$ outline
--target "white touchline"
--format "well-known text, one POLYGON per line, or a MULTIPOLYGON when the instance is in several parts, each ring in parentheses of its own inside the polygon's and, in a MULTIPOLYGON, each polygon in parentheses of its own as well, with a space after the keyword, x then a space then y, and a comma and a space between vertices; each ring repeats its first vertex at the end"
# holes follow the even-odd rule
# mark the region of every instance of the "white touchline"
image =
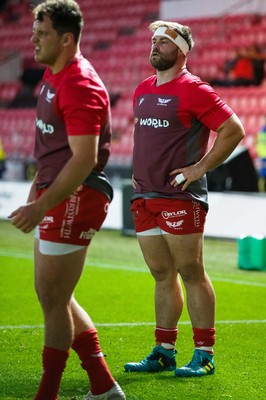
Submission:
MULTIPOLYGON (((95 262, 96 263, 86 263, 85 267, 92 267, 110 269, 115 270, 119 270, 135 272, 144 273, 149 273, 149 272, 148 268, 135 268, 135 267, 120 265, 122 266, 116 265, 112 265, 103 263, 99 263, 95 262)), ((266 283, 260 282, 254 282, 238 280, 234 279, 224 278, 219 278, 211 277, 211 281, 224 282, 242 285, 261 287, 265 287, 266 289, 266 283)))
MULTIPOLYGON (((154 326, 156 322, 129 322, 107 323, 100 323, 94 322, 97 327, 127 327, 150 326, 154 326)), ((262 324, 266 323, 266 319, 261 319, 263 320, 224 320, 216 321, 215 325, 216 324, 224 325, 247 324, 262 324)), ((0 330, 26 329, 42 329, 45 327, 42 325, 7 325, 5 326, 0 326, 0 330)), ((180 321, 178 325, 189 325, 192 323, 189 321, 180 321)))
MULTIPOLYGON (((115 270, 120 270, 133 272, 138 273, 150 273, 147 267, 136 268, 132 266, 120 265, 113 265, 106 263, 87 261, 85 265, 87 267, 91 267, 115 270)), ((212 281, 220 282, 224 282, 241 285, 260 287, 266 287, 266 283, 261 282, 257 282, 245 281, 233 279, 225 278, 211 277, 212 281)), ((29 253, 12 253, 12 257, 16 258, 29 259, 33 259, 33 254, 29 253)), ((0 249, 0 256, 11 256, 10 252, 0 249)))

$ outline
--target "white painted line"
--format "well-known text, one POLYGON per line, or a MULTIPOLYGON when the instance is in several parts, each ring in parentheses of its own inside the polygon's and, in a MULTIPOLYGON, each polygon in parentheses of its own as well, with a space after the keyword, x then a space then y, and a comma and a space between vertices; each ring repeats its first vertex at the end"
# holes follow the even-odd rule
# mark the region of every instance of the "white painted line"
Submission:
MULTIPOLYGON (((144 267, 138 268, 132 266, 120 265, 112 265, 107 263, 95 262, 92 263, 90 260, 87 260, 85 264, 86 267, 94 268, 100 268, 114 270, 128 271, 138 273, 150 273, 148 267, 144 267)), ((260 282, 245 281, 241 280, 226 278, 219 278, 211 277, 212 282, 223 282, 240 285, 253 286, 258 287, 262 287, 266 288, 266 283, 260 282)), ((0 256, 11 256, 15 258, 29 259, 33 259, 33 254, 21 253, 11 253, 0 249, 0 256)))
MULTIPOLYGON (((155 326, 155 322, 121 322, 119 323, 96 323, 94 324, 98 327, 129 327, 150 326, 155 326)), ((216 321, 215 325, 219 324, 220 325, 224 325, 247 324, 262 324, 266 323, 266 319, 261 319, 263 320, 224 320, 216 321)), ((42 329, 45 327, 42 325, 8 325, 4 326, 0 326, 0 330, 4 330, 25 329, 42 329)), ((181 321, 177 324, 180 325, 189 325, 192 323, 189 321, 181 321)))
MULTIPOLYGON (((88 267, 92 267, 109 269, 114 270, 118 270, 143 273, 149 273, 149 271, 148 267, 146 268, 136 268, 131 266, 127 266, 121 265, 122 266, 116 265, 112 265, 105 263, 96 263, 96 262, 92 264, 88 263, 86 263, 87 268, 88 267)), ((238 280, 226 278, 219 278, 211 277, 211 281, 223 282, 241 285, 253 286, 258 287, 265 287, 266 289, 266 283, 261 282, 257 282, 238 280)))

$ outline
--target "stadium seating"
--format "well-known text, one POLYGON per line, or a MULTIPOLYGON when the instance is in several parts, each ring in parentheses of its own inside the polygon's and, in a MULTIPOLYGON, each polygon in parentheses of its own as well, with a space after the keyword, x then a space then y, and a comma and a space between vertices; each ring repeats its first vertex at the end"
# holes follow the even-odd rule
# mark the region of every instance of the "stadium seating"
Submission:
POLYGON ((18 80, 9 82, 1 83, 0 84, 0 106, 4 106, 3 107, 9 104, 14 100, 16 96, 19 92, 21 87, 21 82, 18 80))
MULTIPOLYGON (((81 44, 81 49, 84 56, 88 57, 104 81, 111 96, 117 97, 112 109, 113 119, 113 150, 111 164, 131 163, 131 139, 133 126, 132 105, 132 97, 135 87, 140 81, 154 72, 148 61, 150 49, 150 33, 147 28, 150 22, 159 17, 160 0, 102 0, 98 2, 94 0, 78 0, 83 11, 85 24, 81 44)), ((244 15, 230 15, 222 18, 209 17, 200 20, 194 19, 178 21, 191 27, 196 45, 189 56, 188 66, 190 71, 208 81, 221 75, 221 67, 232 48, 243 45, 247 46, 255 42, 263 47, 266 41, 266 16, 244 15)), ((263 123, 266 106, 266 87, 264 83, 260 87, 237 88, 216 88, 217 91, 239 116, 246 128, 247 136, 245 143, 250 149, 251 154, 255 156, 254 144, 257 132, 263 123)), ((0 110, 1 121, 0 133, 8 155, 16 154, 28 156, 32 148, 34 117, 32 110, 9 110, 0 110), (11 138, 19 132, 24 137, 29 135, 29 140, 24 139, 23 146, 17 149, 17 140, 11 138), (31 124, 26 130, 21 124, 21 117, 26 124, 31 118, 31 124)), ((32 26, 32 17, 27 6, 20 8, 21 18, 14 22, 10 21, 2 22, 3 26, 0 31, 0 50, 10 49, 19 50, 24 62, 24 66, 38 68, 33 59, 33 47, 30 41, 32 26)), ((10 82, 0 86, 0 106, 5 107, 14 99, 20 88, 20 82, 10 82)), ((34 92, 35 96, 38 91, 38 85, 34 92)))
POLYGON ((20 159, 27 158, 29 159, 32 158, 33 152, 34 143, 35 125, 35 109, 29 108, 31 109, 24 108, 22 109, 0 109, 0 135, 2 139, 3 148, 5 149, 6 156, 9 158, 16 158, 20 159))

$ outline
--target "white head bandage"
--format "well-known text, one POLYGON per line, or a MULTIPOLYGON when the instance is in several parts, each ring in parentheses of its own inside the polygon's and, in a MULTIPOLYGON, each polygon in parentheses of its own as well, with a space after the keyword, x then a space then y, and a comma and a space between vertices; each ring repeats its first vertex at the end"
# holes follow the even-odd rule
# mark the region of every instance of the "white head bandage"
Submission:
POLYGON ((167 38, 177 45, 183 53, 185 56, 189 50, 189 46, 185 39, 175 31, 173 29, 165 27, 160 27, 158 28, 157 28, 152 37, 153 38, 156 36, 162 36, 167 38))

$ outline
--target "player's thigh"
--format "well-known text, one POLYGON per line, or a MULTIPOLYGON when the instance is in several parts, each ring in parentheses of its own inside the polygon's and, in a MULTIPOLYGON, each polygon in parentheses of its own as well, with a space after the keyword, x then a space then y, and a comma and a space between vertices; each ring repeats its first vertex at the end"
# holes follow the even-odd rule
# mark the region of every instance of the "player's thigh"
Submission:
POLYGON ((82 272, 87 250, 87 246, 77 251, 68 254, 60 255, 45 255, 40 253, 38 239, 35 239, 35 287, 37 292, 40 297, 58 298, 62 301, 68 301, 70 298, 82 272))
POLYGON ((155 273, 161 273, 165 271, 174 269, 174 263, 171 252, 164 237, 169 235, 160 234, 160 235, 145 236, 137 235, 139 244, 146 262, 151 271, 155 273))
POLYGON ((202 274, 204 270, 203 265, 203 233, 192 233, 194 234, 180 235, 165 235, 165 239, 168 245, 173 258, 176 270, 180 273, 182 277, 187 277, 195 275, 202 274))

